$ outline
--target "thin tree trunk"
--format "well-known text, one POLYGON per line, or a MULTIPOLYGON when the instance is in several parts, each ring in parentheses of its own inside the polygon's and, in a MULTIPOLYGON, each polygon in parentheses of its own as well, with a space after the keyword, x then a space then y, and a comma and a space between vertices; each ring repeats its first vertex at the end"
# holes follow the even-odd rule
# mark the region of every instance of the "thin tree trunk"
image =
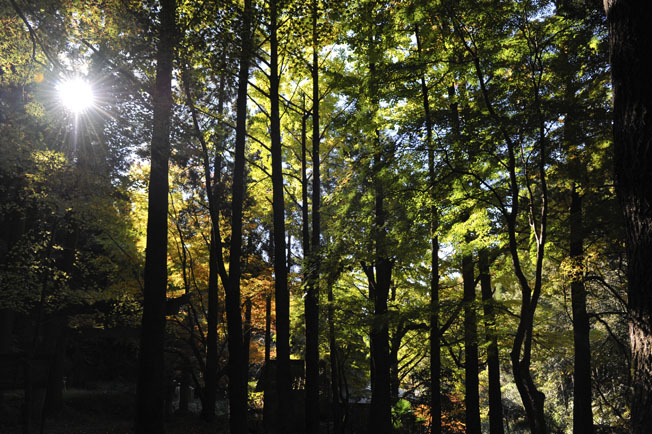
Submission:
POLYGON ((390 371, 390 394, 391 404, 393 405, 397 403, 399 398, 399 389, 400 383, 399 376, 399 372, 398 351, 400 347, 402 338, 398 329, 396 332, 390 339, 390 353, 389 357, 390 371))
MULTIPOLYGON (((439 246, 437 234, 438 226, 438 213, 436 205, 435 182, 435 168, 433 138, 433 125, 429 101, 429 92, 426 80, 425 71, 421 74, 421 86, 426 132, 426 144, 428 155, 428 178, 432 202, 430 210, 431 264, 430 289, 430 370, 431 380, 430 384, 431 392, 431 434, 441 433, 441 365, 440 342, 439 313, 439 269, 438 254, 439 246)), ((419 28, 417 24, 415 31, 419 60, 423 63, 419 28)))
POLYGON ((331 391, 332 397, 331 408, 333 421, 334 433, 339 434, 343 433, 342 406, 340 398, 339 377, 339 367, 337 355, 337 344, 335 332, 335 318, 333 286, 333 280, 329 277, 327 283, 328 297, 328 307, 327 314, 329 341, 331 385, 331 391))
POLYGON ((144 296, 137 390, 135 430, 137 434, 145 433, 150 434, 163 433, 165 385, 164 358, 165 324, 165 310, 167 279, 167 228, 168 206, 168 163, 170 152, 170 144, 169 140, 172 105, 171 81, 176 33, 175 23, 176 11, 176 0, 161 0, 159 35, 157 54, 156 80, 153 96, 154 115, 152 132, 147 233, 144 281, 144 296))
POLYGON ((521 289, 521 305, 519 314, 520 318, 514 339, 510 356, 513 376, 526 413, 527 420, 533 434, 546 434, 547 430, 544 408, 545 395, 536 388, 530 371, 533 333, 534 316, 542 288, 543 261, 547 232, 548 200, 546 173, 545 121, 543 115, 537 77, 533 77, 534 108, 538 118, 538 134, 539 158, 537 172, 540 193, 538 206, 534 206, 535 197, 530 197, 530 208, 528 216, 530 228, 535 235, 536 245, 536 262, 533 285, 529 282, 521 266, 517 236, 517 223, 520 210, 520 193, 521 186, 518 181, 516 161, 516 144, 505 127, 504 120, 495 109, 488 90, 486 78, 477 52, 471 47, 460 29, 455 28, 467 52, 471 57, 488 114, 495 124, 504 140, 507 152, 507 159, 504 163, 508 173, 509 209, 503 206, 502 213, 506 224, 510 255, 512 259, 514 271, 521 289))
POLYGON ((270 357, 271 349, 271 309, 271 293, 267 291, 265 298, 265 360, 265 365, 269 366, 270 357))
POLYGON ((570 256, 573 262, 574 273, 571 282, 571 295, 573 318, 574 356, 574 363, 573 430, 574 434, 591 434, 593 430, 593 420, 591 390, 590 343, 589 336, 590 326, 586 303, 586 292, 584 284, 583 259, 583 242, 584 238, 583 231, 581 197, 573 182, 571 193, 570 218, 570 256))
POLYGON ((271 0, 269 4, 270 25, 270 126, 273 194, 274 248, 274 261, 276 316, 277 379, 278 400, 277 429, 280 434, 287 431, 290 419, 291 399, 290 356, 289 337, 289 297, 287 271, 286 265, 285 214, 282 165, 282 152, 280 122, 279 95, 278 46, 277 30, 278 20, 278 5, 277 0, 271 0))
POLYGON ((250 60, 252 55, 252 41, 251 28, 253 9, 252 0, 245 0, 242 15, 241 40, 242 45, 239 62, 238 91, 236 106, 236 130, 232 193, 232 231, 229 262, 229 274, 227 282, 223 282, 225 289, 225 298, 227 322, 229 360, 228 364, 229 380, 229 397, 230 417, 229 422, 231 434, 245 434, 247 430, 247 386, 244 382, 243 363, 244 356, 241 312, 240 301, 240 290, 242 239, 242 213, 245 189, 245 154, 247 110, 247 90, 249 75, 250 60))
MULTIPOLYGON (((216 240, 216 232, 220 228, 214 225, 211 234, 209 248, 209 271, 208 292, 206 354, 206 359, 204 375, 204 397, 201 414, 202 420, 211 421, 215 418, 215 411, 217 388, 217 375, 218 365, 217 342, 217 330, 218 314, 217 310, 218 300, 218 261, 217 257, 220 253, 221 247, 216 240)), ((210 185, 207 194, 214 194, 210 190, 210 185)))
POLYGON ((250 348, 252 332, 252 326, 251 322, 252 312, 252 301, 250 297, 245 300, 245 315, 243 344, 244 350, 243 377, 243 381, 247 389, 248 387, 249 370, 250 356, 250 348))
POLYGON ((487 350, 487 361, 489 385, 489 426, 490 434, 504 434, 502 398, 501 393, 500 366, 498 347, 498 339, 491 283, 491 277, 489 271, 489 261, 487 249, 481 249, 478 256, 481 289, 486 333, 486 339, 488 343, 487 350))
MULTIPOLYGON (((198 115, 192 97, 190 87, 190 80, 186 69, 184 69, 183 80, 187 103, 191 112, 196 137, 201 144, 206 193, 211 223, 211 233, 209 245, 208 299, 207 318, 206 351, 206 362, 204 366, 204 392, 202 402, 202 418, 207 421, 213 420, 215 416, 218 365, 217 342, 217 325, 219 316, 218 275, 221 274, 223 282, 228 280, 222 252, 222 241, 219 227, 218 186, 221 180, 221 159, 220 150, 216 150, 213 168, 215 174, 212 178, 208 147, 199 123, 198 115)), ((220 81, 218 104, 218 113, 223 116, 225 80, 223 76, 220 81)))
POLYGON ((630 340, 632 359, 631 367, 633 391, 631 407, 631 431, 636 434, 648 432, 652 426, 652 266, 652 186, 649 177, 652 172, 652 70, 649 60, 649 43, 652 39, 652 3, 644 0, 605 0, 604 5, 609 20, 612 76, 614 95, 614 154, 616 189, 626 221, 629 290, 628 299, 630 318, 630 340))
POLYGON ((466 417, 466 432, 469 434, 481 434, 481 429, 479 407, 478 351, 477 318, 475 307, 476 292, 475 287, 474 266, 472 253, 468 252, 463 255, 462 260, 462 269, 464 292, 463 303, 464 301, 464 330, 465 352, 465 395, 466 417))
POLYGON ((308 264, 310 252, 310 227, 308 207, 308 191, 307 168, 307 148, 306 150, 307 130, 306 122, 308 116, 305 111, 305 94, 301 105, 304 112, 302 116, 301 137, 301 178, 302 200, 302 206, 301 210, 302 214, 302 239, 303 261, 303 273, 304 281, 307 283, 309 279, 309 264, 308 264))
POLYGON ((318 434, 320 426, 319 413, 319 286, 320 260, 320 158, 319 77, 317 24, 318 13, 317 0, 312 0, 312 48, 313 52, 312 67, 312 122, 312 157, 313 167, 312 174, 313 178, 312 199, 312 237, 311 250, 309 256, 309 274, 305 304, 306 336, 306 433, 311 434, 318 434))
MULTIPOLYGON (((207 325, 207 348, 205 370, 205 396, 201 415, 204 420, 210 421, 214 420, 218 377, 217 379, 218 365, 218 353, 217 349, 218 343, 217 330, 219 314, 218 310, 219 300, 218 273, 226 274, 222 252, 222 243, 219 224, 218 193, 218 185, 220 181, 221 161, 220 151, 216 149, 213 183, 211 181, 208 149, 197 121, 194 106, 190 105, 193 109, 193 117, 197 134, 202 144, 206 188, 206 192, 209 204, 209 210, 211 221, 211 234, 209 250, 209 271, 208 294, 207 325)), ((220 79, 218 103, 218 113, 223 116, 225 80, 224 76, 220 79)))

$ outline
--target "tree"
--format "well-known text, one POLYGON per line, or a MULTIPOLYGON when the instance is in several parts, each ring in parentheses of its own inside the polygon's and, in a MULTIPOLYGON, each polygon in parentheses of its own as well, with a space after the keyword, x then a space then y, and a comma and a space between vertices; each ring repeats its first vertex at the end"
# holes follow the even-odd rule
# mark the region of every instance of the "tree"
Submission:
POLYGON ((614 96, 614 149, 616 188, 626 221, 629 290, 628 305, 630 313, 630 340, 632 360, 632 381, 633 385, 631 426, 634 433, 646 432, 652 423, 652 326, 652 271, 649 265, 652 249, 652 213, 650 209, 652 202, 652 187, 647 179, 652 169, 650 154, 652 135, 652 124, 650 106, 652 99, 652 84, 648 78, 652 70, 646 56, 646 44, 652 37, 652 29, 649 25, 652 15, 652 4, 642 1, 609 0, 604 3, 609 24, 610 38, 612 77, 614 96))
POLYGON ((167 283, 167 226, 168 204, 168 164, 170 152, 170 131, 172 108, 172 93, 171 89, 172 73, 176 35, 176 0, 161 0, 159 35, 156 58, 157 64, 155 88, 152 95, 154 108, 152 130, 147 239, 144 281, 144 297, 138 383, 136 405, 136 419, 135 428, 137 433, 164 433, 164 390, 166 382, 164 368, 165 310, 167 283))
POLYGON ((310 254, 307 259, 308 260, 309 274, 307 283, 305 307, 306 325, 306 432, 318 434, 320 425, 319 414, 319 287, 321 244, 320 204, 321 196, 320 169, 320 122, 319 59, 319 46, 318 24, 319 13, 317 0, 312 0, 311 5, 312 31, 312 63, 311 67, 312 83, 312 158, 313 162, 312 171, 313 180, 312 191, 312 233, 310 254))
POLYGON ((244 348, 241 320, 240 293, 240 282, 241 274, 240 267, 242 244, 242 210, 244 198, 245 182, 245 157, 247 106, 247 90, 249 79, 249 71, 252 55, 253 37, 252 33, 253 7, 251 0, 245 0, 242 13, 241 32, 241 48, 239 63, 236 126, 235 153, 232 190, 232 214, 230 255, 229 259, 230 269, 227 282, 223 282, 226 292, 226 302, 229 354, 229 375, 230 429, 233 434, 244 434, 247 430, 247 392, 246 369, 243 365, 244 357, 244 348))
POLYGON ((290 354, 290 306, 286 260, 285 209, 283 183, 283 160, 281 143, 279 86, 280 82, 278 60, 279 56, 278 32, 280 8, 280 2, 273 0, 269 3, 269 17, 270 57, 269 62, 270 66, 269 81, 271 153, 272 163, 273 205, 274 267, 275 283, 276 321, 277 371, 278 406, 277 427, 278 433, 285 432, 289 420, 289 411, 291 405, 290 354))

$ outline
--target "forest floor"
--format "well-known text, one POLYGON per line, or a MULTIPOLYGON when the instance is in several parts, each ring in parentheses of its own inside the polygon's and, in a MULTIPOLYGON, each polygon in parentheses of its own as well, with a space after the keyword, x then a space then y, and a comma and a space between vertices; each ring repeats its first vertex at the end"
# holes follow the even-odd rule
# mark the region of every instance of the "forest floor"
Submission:
MULTIPOLYGON (((45 420, 42 432, 49 434, 129 434, 133 433, 134 408, 135 397, 133 393, 124 391, 90 390, 72 389, 64 392, 64 409, 56 416, 45 420)), ((190 414, 184 415, 172 414, 166 421, 166 434, 222 434, 227 432, 227 421, 219 418, 210 423, 201 420, 197 414, 190 414)), ((22 402, 22 392, 6 392, 0 410, 0 434, 22 434, 23 428, 20 422, 20 406, 22 402)), ((34 422, 32 432, 40 433, 40 422, 34 422)))

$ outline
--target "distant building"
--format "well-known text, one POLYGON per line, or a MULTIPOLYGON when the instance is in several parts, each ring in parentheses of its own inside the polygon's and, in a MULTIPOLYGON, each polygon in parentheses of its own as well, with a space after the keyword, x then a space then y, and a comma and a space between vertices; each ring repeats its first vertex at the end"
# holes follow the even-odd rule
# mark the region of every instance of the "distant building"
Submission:
MULTIPOLYGON (((305 364, 304 360, 290 360, 290 373, 292 389, 291 393, 289 429, 296 432, 301 432, 305 430, 305 364)), ((272 429, 276 424, 276 420, 278 412, 277 365, 276 359, 270 361, 263 366, 262 371, 256 386, 256 392, 264 392, 263 423, 266 429, 272 429)))

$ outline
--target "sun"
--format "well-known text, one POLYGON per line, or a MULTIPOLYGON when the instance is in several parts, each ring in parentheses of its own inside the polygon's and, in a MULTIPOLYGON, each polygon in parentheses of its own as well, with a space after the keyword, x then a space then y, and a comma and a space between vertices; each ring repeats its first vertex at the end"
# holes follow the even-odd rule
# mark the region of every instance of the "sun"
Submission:
POLYGON ((87 110, 93 106, 95 101, 93 90, 90 84, 82 78, 77 77, 69 79, 60 83, 57 88, 61 102, 65 108, 75 114, 81 113, 87 110))

